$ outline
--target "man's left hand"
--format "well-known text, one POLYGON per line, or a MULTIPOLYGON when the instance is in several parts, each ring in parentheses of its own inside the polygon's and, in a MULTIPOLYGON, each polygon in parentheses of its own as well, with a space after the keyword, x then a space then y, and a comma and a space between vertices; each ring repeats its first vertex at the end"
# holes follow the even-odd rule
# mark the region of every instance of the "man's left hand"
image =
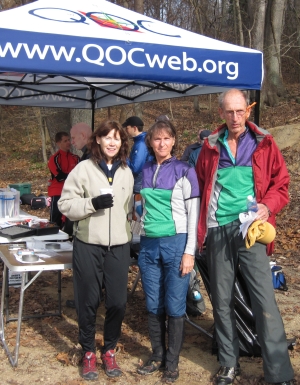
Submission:
POLYGON ((195 259, 193 255, 188 254, 184 253, 182 258, 180 266, 180 269, 182 273, 182 276, 184 276, 188 274, 193 270, 194 264, 195 259))
POLYGON ((263 204, 257 203, 258 208, 256 220, 261 220, 262 223, 266 222, 268 220, 269 216, 269 212, 268 207, 263 204))

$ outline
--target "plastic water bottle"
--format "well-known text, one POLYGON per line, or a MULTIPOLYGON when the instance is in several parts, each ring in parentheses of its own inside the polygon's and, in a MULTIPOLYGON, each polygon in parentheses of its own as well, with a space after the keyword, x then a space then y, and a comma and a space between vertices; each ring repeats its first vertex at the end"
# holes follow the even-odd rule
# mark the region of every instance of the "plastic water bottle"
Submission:
POLYGON ((196 302, 197 301, 201 300, 201 296, 202 297, 200 292, 196 290, 194 290, 193 293, 193 298, 196 302))
POLYGON ((254 197, 250 195, 247 198, 247 211, 251 211, 256 212, 258 211, 258 208, 257 203, 255 197, 254 197))

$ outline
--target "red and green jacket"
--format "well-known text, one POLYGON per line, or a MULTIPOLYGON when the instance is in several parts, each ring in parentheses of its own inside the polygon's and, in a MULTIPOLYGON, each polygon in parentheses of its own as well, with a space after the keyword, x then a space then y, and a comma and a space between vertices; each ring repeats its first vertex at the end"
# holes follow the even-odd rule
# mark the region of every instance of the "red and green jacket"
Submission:
MULTIPOLYGON (((267 131, 257 126, 253 123, 247 121, 246 126, 252 135, 247 135, 246 142, 244 145, 245 151, 248 151, 247 145, 252 148, 252 153, 250 157, 251 171, 253 178, 253 191, 258 203, 266 204, 271 213, 268 221, 275 226, 275 215, 289 202, 288 187, 290 178, 282 155, 273 138, 267 131)), ((215 196, 223 192, 215 190, 219 187, 218 179, 222 172, 220 162, 220 153, 224 150, 222 142, 228 126, 224 124, 214 131, 205 142, 202 149, 196 165, 196 172, 198 178, 201 198, 200 215, 198 225, 198 244, 201 249, 205 240, 208 229, 212 217, 218 220, 217 216, 213 212, 217 213, 217 209, 212 203, 216 201, 215 196)), ((267 246, 267 252, 270 256, 274 249, 274 242, 267 246)), ((228 202, 228 207, 231 207, 232 202, 228 202)), ((231 167, 236 167, 232 163, 231 167)), ((245 177, 249 177, 249 172, 245 177)), ((243 198, 243 202, 247 200, 243 198)))

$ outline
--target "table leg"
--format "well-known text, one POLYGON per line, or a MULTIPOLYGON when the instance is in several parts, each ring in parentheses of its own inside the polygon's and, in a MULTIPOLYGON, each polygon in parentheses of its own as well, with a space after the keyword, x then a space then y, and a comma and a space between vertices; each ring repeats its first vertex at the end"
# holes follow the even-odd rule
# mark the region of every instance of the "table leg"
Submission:
POLYGON ((128 299, 130 299, 134 293, 138 284, 139 281, 141 277, 141 275, 140 271, 138 271, 135 279, 133 284, 132 285, 130 292, 128 294, 128 299))
POLYGON ((4 266, 3 273, 2 291, 1 300, 1 315, 0 326, 1 340, 4 348, 9 358, 10 362, 13 367, 17 366, 18 362, 19 351, 20 343, 20 336, 22 317, 23 305, 25 286, 26 277, 26 273, 22 273, 22 277, 21 290, 19 306, 18 321, 17 328, 16 343, 15 348, 13 352, 10 351, 5 339, 4 324, 4 297, 6 293, 6 289, 7 273, 8 270, 6 266, 4 266))
POLYGON ((58 315, 61 316, 61 272, 62 271, 58 270, 58 315))
POLYGON ((1 340, 4 344, 5 341, 4 328, 4 304, 5 298, 6 286, 7 268, 5 264, 4 263, 3 270, 2 291, 1 294, 1 301, 0 320, 0 332, 1 340))

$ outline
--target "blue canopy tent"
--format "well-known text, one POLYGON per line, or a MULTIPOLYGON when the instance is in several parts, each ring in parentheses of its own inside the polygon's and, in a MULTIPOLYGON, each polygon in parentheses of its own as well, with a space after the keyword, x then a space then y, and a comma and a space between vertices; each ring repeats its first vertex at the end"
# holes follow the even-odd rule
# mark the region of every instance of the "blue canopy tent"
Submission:
POLYGON ((223 42, 184 30, 153 19, 103 0, 41 0, 10 10, 0 12, 0 105, 23 105, 51 107, 88 108, 94 110, 98 108, 160 99, 222 92, 226 88, 235 88, 251 90, 260 90, 263 76, 263 57, 261 52, 223 42))

